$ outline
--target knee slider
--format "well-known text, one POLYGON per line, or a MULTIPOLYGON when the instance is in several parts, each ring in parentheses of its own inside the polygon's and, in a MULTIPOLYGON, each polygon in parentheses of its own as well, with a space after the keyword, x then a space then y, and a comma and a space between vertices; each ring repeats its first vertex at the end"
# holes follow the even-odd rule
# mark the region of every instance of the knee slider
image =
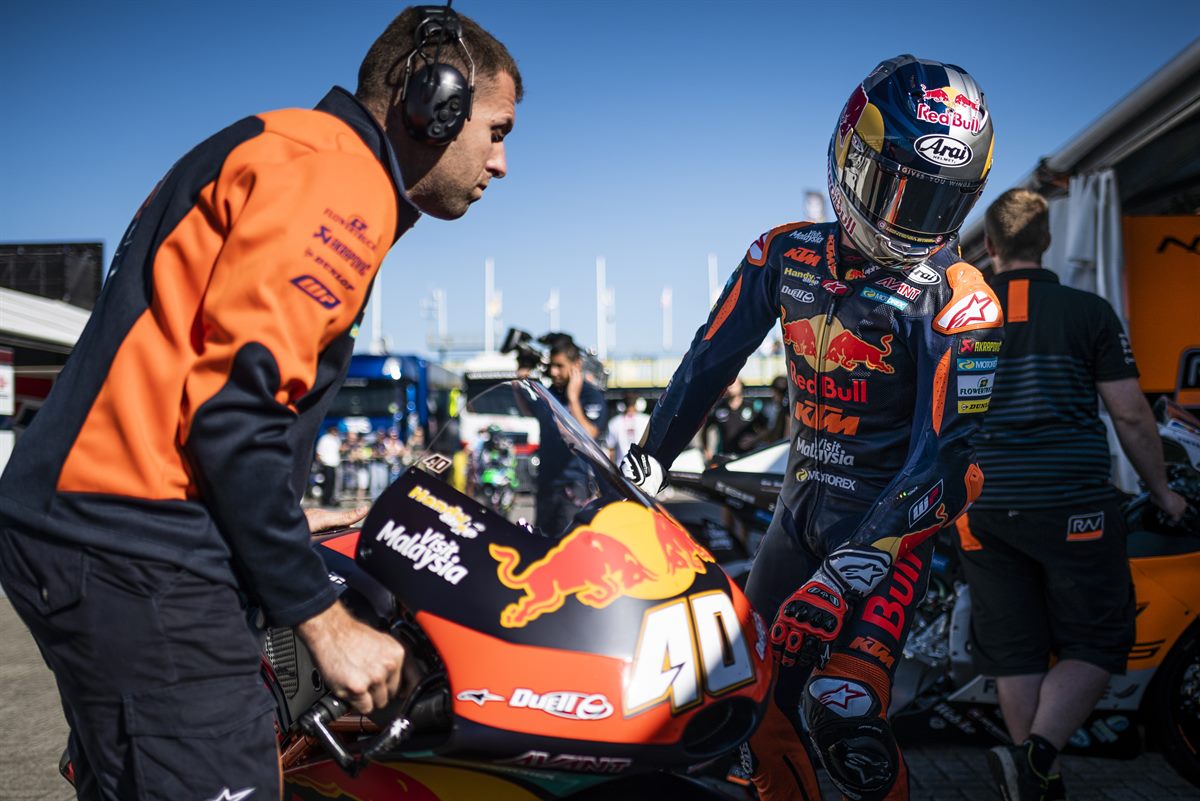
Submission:
POLYGON ((805 718, 814 748, 832 781, 845 796, 856 801, 877 801, 887 795, 901 770, 899 750, 887 721, 880 716, 880 706, 876 694, 867 684, 848 678, 821 676, 808 682, 802 701, 805 718))

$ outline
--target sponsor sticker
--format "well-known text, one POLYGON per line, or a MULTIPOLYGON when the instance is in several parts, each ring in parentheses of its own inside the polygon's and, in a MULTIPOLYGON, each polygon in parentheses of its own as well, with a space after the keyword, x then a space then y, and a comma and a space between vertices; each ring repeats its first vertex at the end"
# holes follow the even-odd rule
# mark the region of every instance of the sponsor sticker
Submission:
POLYGON ((845 283, 831 279, 827 279, 821 282, 821 287, 826 291, 836 296, 840 296, 844 295, 848 292, 849 288, 845 283))
POLYGON ((908 285, 901 280, 891 276, 887 276, 876 282, 878 286, 891 290, 901 297, 911 301, 917 300, 924 290, 908 285))
POLYGON ((784 253, 785 257, 799 263, 814 267, 820 264, 821 258, 819 254, 812 250, 807 248, 796 247, 790 249, 784 253))
POLYGON ((791 297, 798 301, 805 303, 810 303, 814 301, 815 297, 813 293, 807 290, 791 287, 784 285, 780 291, 785 295, 791 297))
POLYGON ((982 358, 961 358, 957 359, 957 368, 961 371, 991 371, 996 369, 998 361, 998 357, 984 357, 982 358))
POLYGON ((818 407, 817 403, 811 400, 806 400, 796 404, 794 411, 795 418, 807 427, 814 430, 820 430, 835 434, 842 434, 848 436, 855 436, 861 419, 859 416, 844 415, 842 409, 829 406, 818 407))
POLYGON ((1104 511, 1099 511, 1075 515, 1068 518, 1066 540, 1071 541, 1086 541, 1099 539, 1103 537, 1104 521, 1104 511))
POLYGON ((866 717, 874 706, 873 697, 866 687, 856 682, 840 678, 818 678, 809 682, 808 691, 815 700, 841 717, 850 718, 866 717))
POLYGON ((342 259, 361 276, 367 275, 371 269, 371 263, 361 257, 351 249, 348 245, 335 235, 328 226, 320 225, 311 238, 318 239, 336 255, 342 259))
POLYGON ((870 300, 888 305, 902 311, 907 309, 909 305, 908 302, 885 292, 881 292, 870 287, 863 287, 860 292, 863 297, 870 300))
POLYGON ((449 527, 452 533, 458 536, 470 539, 477 537, 479 532, 485 531, 485 526, 481 523, 477 522, 458 505, 451 505, 435 496, 422 486, 416 484, 407 496, 439 514, 439 519, 449 527))
POLYGON ((506 697, 491 692, 487 689, 481 689, 477 690, 465 690, 457 694, 456 698, 460 701, 474 703, 481 707, 490 701, 505 701, 506 697))
POLYGON ((407 533, 405 527, 389 519, 375 538, 400 555, 413 562, 413 568, 418 571, 427 570, 456 586, 468 574, 468 569, 461 564, 460 547, 458 542, 447 538, 444 534, 429 528, 423 533, 407 533))
POLYGON ((809 286, 817 286, 820 282, 820 278, 816 275, 810 272, 795 269, 784 265, 783 270, 783 276, 789 278, 796 278, 800 280, 805 284, 809 286))
POLYGON ((931 163, 943 166, 962 166, 970 162, 973 156, 972 150, 968 144, 948 135, 936 134, 919 137, 915 143, 915 150, 920 157, 931 163))
POLYGON ((599 720, 611 716, 614 707, 603 694, 592 694, 569 691, 558 691, 542 694, 538 694, 527 688, 517 688, 513 692, 507 704, 513 708, 535 709, 557 717, 576 720, 599 720))
POLYGON ((953 334, 959 332, 991 327, 999 327, 1001 314, 999 305, 991 294, 982 290, 975 290, 948 305, 938 316, 933 323, 934 330, 944 334, 953 334))
POLYGON ((958 401, 957 406, 959 414, 968 414, 985 412, 989 409, 990 398, 981 400, 958 401))
POLYGON ((868 400, 868 382, 864 379, 851 379, 849 387, 839 385, 833 376, 827 375, 821 376, 820 382, 816 376, 806 377, 800 374, 793 362, 789 361, 789 375, 793 383, 800 389, 810 395, 816 395, 819 386, 821 397, 844 402, 866 404, 868 400))
POLYGON ((623 772, 632 765, 632 760, 627 758, 569 754, 554 754, 538 750, 529 750, 518 756, 508 759, 498 761, 497 764, 543 769, 548 769, 601 774, 614 774, 623 772))
POLYGON ((941 281, 941 274, 935 269, 924 263, 920 263, 904 272, 905 280, 924 285, 935 285, 941 281))
POLYGON ((799 437, 796 441, 796 451, 807 458, 816 460, 822 464, 841 466, 852 466, 856 463, 854 455, 847 453, 840 443, 830 440, 823 440, 819 443, 799 437))
POLYGON ((959 353, 996 353, 1000 350, 1002 342, 997 341, 982 341, 972 338, 963 337, 960 341, 959 353))
POLYGON ((314 276, 305 274, 292 279, 290 283, 295 286, 327 310, 340 305, 341 301, 334 292, 314 276))
POLYGON ((796 472, 796 478, 798 482, 814 481, 847 491, 856 492, 856 480, 823 471, 802 469, 796 472))
POLYGON ((909 526, 912 526, 939 503, 942 498, 943 492, 943 483, 940 479, 936 484, 912 505, 909 510, 909 526))
POLYGON ((818 230, 814 228, 805 228, 791 233, 788 237, 794 240, 810 244, 820 244, 824 239, 824 235, 818 230))
POLYGON ((988 398, 992 395, 994 380, 994 373, 976 375, 958 375, 958 398, 988 398))

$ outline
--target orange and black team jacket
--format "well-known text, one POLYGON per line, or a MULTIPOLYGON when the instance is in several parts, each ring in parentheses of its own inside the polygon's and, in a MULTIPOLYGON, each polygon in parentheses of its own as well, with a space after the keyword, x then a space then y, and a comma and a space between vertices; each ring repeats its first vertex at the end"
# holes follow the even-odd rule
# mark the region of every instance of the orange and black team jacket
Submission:
POLYGON ((956 243, 949 243, 924 263, 900 271, 873 265, 841 266, 838 223, 796 223, 772 229, 753 243, 694 340, 652 415, 643 448, 667 465, 685 447, 706 414, 774 324, 781 325, 795 432, 773 528, 782 527, 819 559, 843 544, 872 545, 898 558, 957 517, 979 493, 983 478, 968 440, 989 403, 1004 322, 999 303, 976 268, 958 260, 956 243))
POLYGON ((314 110, 281 110, 242 119, 203 142, 174 165, 138 212, 120 244, 96 308, 46 402, 20 440, 0 481, 0 523, 93 548, 167 561, 249 592, 277 625, 295 624, 323 610, 335 600, 325 568, 309 547, 309 531, 299 504, 318 428, 350 362, 354 332, 376 272, 390 246, 420 215, 406 198, 394 152, 374 118, 346 91, 335 87, 314 110))

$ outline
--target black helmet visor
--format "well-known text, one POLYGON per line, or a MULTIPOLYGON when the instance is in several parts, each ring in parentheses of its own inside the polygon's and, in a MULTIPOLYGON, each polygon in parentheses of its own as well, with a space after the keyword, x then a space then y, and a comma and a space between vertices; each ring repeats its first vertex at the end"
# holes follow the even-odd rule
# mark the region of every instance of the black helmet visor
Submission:
POLYGON ((865 145, 854 131, 841 176, 841 186, 848 200, 882 232, 914 243, 935 244, 959 228, 977 200, 984 181, 942 178, 905 167, 884 158, 865 145))

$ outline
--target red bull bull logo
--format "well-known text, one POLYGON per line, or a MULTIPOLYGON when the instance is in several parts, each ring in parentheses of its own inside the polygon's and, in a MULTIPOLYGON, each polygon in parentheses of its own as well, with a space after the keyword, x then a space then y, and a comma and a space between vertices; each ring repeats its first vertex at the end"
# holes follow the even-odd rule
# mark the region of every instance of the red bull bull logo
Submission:
POLYGON ((516 549, 493 544, 488 547, 491 555, 498 562, 497 575, 502 584, 525 594, 501 612, 500 624, 507 628, 521 628, 541 616, 559 610, 572 595, 583 605, 602 609, 623 596, 649 600, 668 599, 689 589, 696 575, 708 572, 706 565, 715 559, 668 516, 631 502, 618 502, 603 508, 590 523, 569 533, 543 557, 519 572, 516 565, 521 556, 516 549))
POLYGON ((980 133, 986 121, 986 113, 982 111, 982 101, 972 99, 966 94, 952 87, 948 86, 930 89, 921 83, 922 96, 916 106, 916 115, 920 120, 931 123, 962 128, 973 134, 980 133), (942 110, 932 107, 934 103, 942 105, 942 110))
POLYGON ((781 320, 785 344, 817 371, 826 373, 844 369, 852 371, 859 367, 888 374, 894 373, 894 368, 885 361, 891 354, 892 334, 883 335, 878 346, 873 345, 844 328, 839 320, 835 319, 827 324, 823 315, 792 321, 787 320, 786 310, 781 307, 781 320), (819 344, 828 335, 828 345, 822 349, 819 344))

